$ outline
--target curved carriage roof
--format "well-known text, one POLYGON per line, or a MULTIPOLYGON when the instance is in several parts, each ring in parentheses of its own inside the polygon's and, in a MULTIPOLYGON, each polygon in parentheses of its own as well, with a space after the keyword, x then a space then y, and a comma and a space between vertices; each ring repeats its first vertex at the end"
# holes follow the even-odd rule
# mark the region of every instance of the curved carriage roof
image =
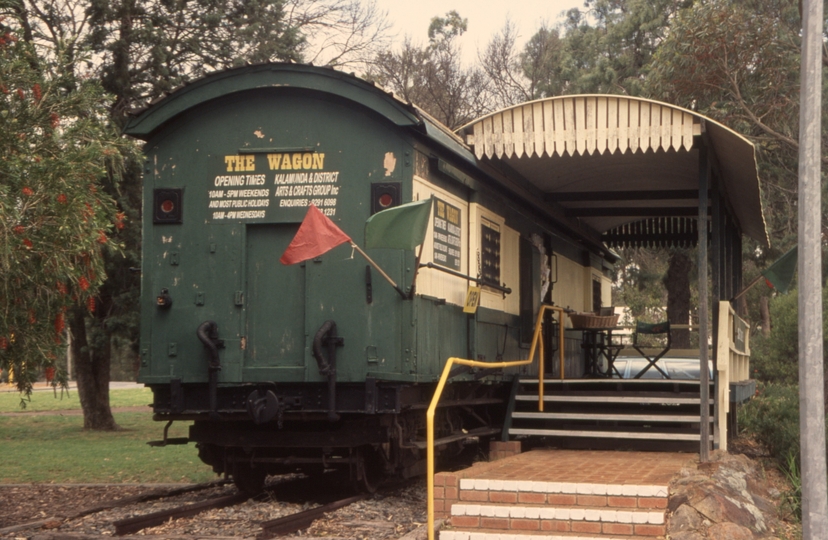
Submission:
POLYGON ((398 126, 418 126, 423 123, 413 107, 402 102, 368 82, 351 75, 331 69, 300 64, 278 63, 266 63, 218 71, 183 86, 156 102, 129 121, 124 131, 133 136, 143 139, 151 137, 153 133, 178 115, 189 109, 212 100, 233 94, 261 88, 280 87, 333 94, 350 101, 356 102, 371 109, 398 126))
POLYGON ((699 136, 707 147, 729 210, 744 234, 767 246, 768 240, 763 214, 754 147, 747 139, 723 125, 692 111, 648 99, 609 95, 570 95, 543 99, 513 106, 475 120, 461 129, 477 158, 516 172, 540 190, 548 201, 563 207, 565 213, 603 234, 625 224, 649 218, 697 215, 699 171, 699 136))

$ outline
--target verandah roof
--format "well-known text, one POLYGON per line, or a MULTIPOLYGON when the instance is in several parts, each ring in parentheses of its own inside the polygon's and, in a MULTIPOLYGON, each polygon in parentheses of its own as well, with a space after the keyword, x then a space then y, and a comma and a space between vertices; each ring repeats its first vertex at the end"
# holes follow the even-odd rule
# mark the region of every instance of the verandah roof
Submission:
POLYGON ((643 222, 656 223, 666 221, 658 218, 693 218, 698 215, 699 145, 706 145, 719 182, 718 190, 724 197, 726 206, 742 233, 767 246, 768 240, 762 209, 754 146, 738 133, 715 121, 689 110, 644 98, 603 95, 575 95, 548 98, 513 106, 475 120, 459 130, 479 159, 516 172, 546 195, 546 200, 563 208, 566 214, 607 237, 624 230, 624 224, 643 222))

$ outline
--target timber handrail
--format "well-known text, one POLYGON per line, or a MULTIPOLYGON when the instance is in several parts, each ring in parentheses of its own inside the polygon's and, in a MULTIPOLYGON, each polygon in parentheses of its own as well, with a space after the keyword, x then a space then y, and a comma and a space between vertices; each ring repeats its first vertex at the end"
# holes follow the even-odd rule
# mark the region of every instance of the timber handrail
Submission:
POLYGON ((535 351, 539 350, 538 385, 538 410, 543 412, 544 348, 541 332, 544 314, 548 311, 558 311, 559 323, 559 341, 560 379, 564 380, 564 308, 544 304, 539 309, 528 358, 523 360, 490 363, 452 357, 447 360, 427 412, 427 488, 428 540, 434 540, 434 415, 453 364, 490 369, 512 367, 530 364, 534 361, 535 351))

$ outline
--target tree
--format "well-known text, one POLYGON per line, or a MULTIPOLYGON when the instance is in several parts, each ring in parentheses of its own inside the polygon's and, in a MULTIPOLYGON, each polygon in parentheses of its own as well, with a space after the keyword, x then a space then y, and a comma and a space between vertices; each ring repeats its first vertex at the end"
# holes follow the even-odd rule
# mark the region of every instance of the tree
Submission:
POLYGON ((298 50, 304 62, 339 67, 354 67, 365 68, 379 52, 387 49, 390 44, 389 33, 390 26, 384 13, 379 12, 374 1, 346 0, 287 0, 285 8, 287 18, 286 23, 289 27, 297 28, 301 35, 307 36, 298 50))
POLYGON ((116 184, 122 170, 122 157, 131 153, 134 145, 121 138, 108 120, 103 91, 94 80, 77 78, 60 69, 61 55, 48 62, 36 53, 32 43, 17 37, 26 21, 10 17, 0 29, 0 161, 0 237, 0 367, 13 370, 18 389, 26 396, 45 367, 58 368, 56 382, 64 385, 67 375, 56 360, 65 346, 65 330, 71 310, 97 311, 96 295, 105 278, 103 254, 121 249, 119 234, 125 218, 101 186, 103 179, 116 184))
POLYGON ((544 25, 530 39, 519 55, 507 50, 512 43, 513 32, 506 28, 490 42, 482 59, 489 78, 499 95, 504 95, 504 89, 534 98, 581 93, 606 93, 632 95, 642 95, 646 67, 668 32, 670 21, 691 0, 585 0, 586 11, 574 8, 567 12, 562 23, 552 29, 544 25))
POLYGON ((433 17, 428 30, 429 45, 422 47, 416 45, 407 37, 400 52, 386 51, 379 53, 367 74, 368 78, 389 89, 402 98, 418 106, 452 130, 460 127, 489 110, 483 73, 480 69, 462 67, 460 49, 456 39, 467 29, 467 20, 460 17, 456 11, 450 11, 443 17, 433 17))
MULTIPOLYGON (((634 320, 642 320, 648 322, 658 322, 664 320, 664 309, 666 297, 662 279, 667 267, 663 254, 657 251, 640 248, 623 248, 618 250, 622 258, 622 262, 617 267, 613 291, 613 304, 626 306, 634 320)), ((621 321, 625 324, 633 324, 635 321, 621 321)))
POLYGON ((523 53, 518 53, 516 49, 517 30, 513 23, 507 20, 501 30, 491 38, 479 59, 487 81, 488 91, 491 96, 493 108, 498 109, 543 97, 539 89, 541 81, 556 76, 549 70, 554 70, 561 50, 561 41, 557 30, 551 30, 544 26, 533 36, 527 44, 523 53))
MULTIPOLYGON (((745 135, 756 145, 763 206, 772 249, 746 242, 744 248, 746 276, 755 275, 788 249, 795 241, 797 225, 798 101, 799 92, 800 18, 797 3, 786 0, 752 0, 741 2, 726 0, 713 0, 696 4, 678 14, 672 22, 670 32, 652 61, 647 78, 648 92, 711 117, 745 135)), ((769 331, 771 311, 767 310, 768 289, 755 287, 747 296, 751 320, 763 320, 763 331, 769 331)), ((828 137, 823 135, 824 145, 828 145, 828 137)))
MULTIPOLYGON (((671 323, 680 324, 690 324, 689 316, 691 312, 691 292, 690 275, 695 265, 687 250, 676 248, 671 250, 669 259, 668 268, 663 280, 664 285, 667 291, 667 318, 671 323)), ((673 329, 672 334, 672 347, 679 349, 687 349, 691 348, 690 331, 685 329, 673 329)))

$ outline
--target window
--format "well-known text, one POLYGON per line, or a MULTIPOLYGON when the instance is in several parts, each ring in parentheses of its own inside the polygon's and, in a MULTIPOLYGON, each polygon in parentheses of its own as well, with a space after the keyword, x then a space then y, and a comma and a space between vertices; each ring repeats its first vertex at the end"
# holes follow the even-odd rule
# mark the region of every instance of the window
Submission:
POLYGON ((483 284, 492 284, 500 286, 501 236, 499 225, 483 218, 481 221, 481 250, 480 271, 483 284))

